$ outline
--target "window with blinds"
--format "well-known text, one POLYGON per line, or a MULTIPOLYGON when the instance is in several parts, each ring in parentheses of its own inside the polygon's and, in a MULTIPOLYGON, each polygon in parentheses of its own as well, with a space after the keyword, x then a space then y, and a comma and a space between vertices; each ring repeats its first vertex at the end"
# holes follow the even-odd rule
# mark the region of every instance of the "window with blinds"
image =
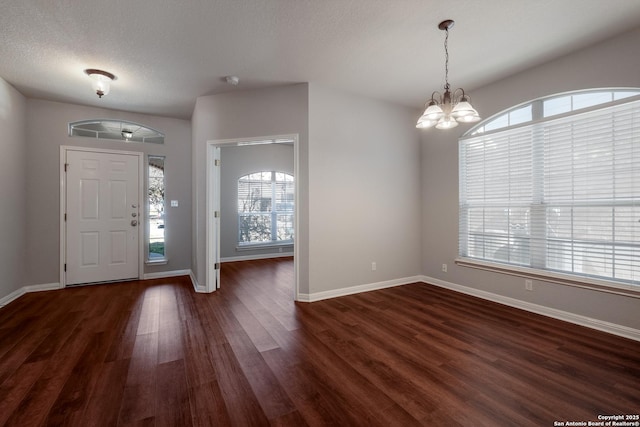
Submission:
MULTIPOLYGON (((459 249, 462 257, 610 281, 630 285, 640 285, 640 91, 611 90, 607 91, 587 91, 537 100, 528 104, 532 113, 530 120, 488 131, 486 125, 480 124, 461 139, 459 147, 460 199, 459 249)), ((510 110, 489 121, 503 123, 510 110)), ((514 110, 523 111, 521 105, 514 110)))
POLYGON ((240 245, 246 245, 272 243, 293 243, 294 195, 294 177, 288 173, 273 171, 262 171, 245 175, 239 178, 238 183, 238 241, 240 245))

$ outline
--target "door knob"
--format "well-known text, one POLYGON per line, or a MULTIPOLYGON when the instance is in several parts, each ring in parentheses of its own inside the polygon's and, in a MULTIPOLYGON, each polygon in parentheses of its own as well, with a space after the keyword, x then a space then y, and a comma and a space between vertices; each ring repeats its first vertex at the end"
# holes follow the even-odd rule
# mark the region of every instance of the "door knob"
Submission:
POLYGON ((137 217, 137 213, 133 212, 135 213, 133 213, 130 215, 134 218, 137 217))
POLYGON ((131 226, 136 226, 138 222, 136 221, 138 220, 132 220, 131 222, 131 226))

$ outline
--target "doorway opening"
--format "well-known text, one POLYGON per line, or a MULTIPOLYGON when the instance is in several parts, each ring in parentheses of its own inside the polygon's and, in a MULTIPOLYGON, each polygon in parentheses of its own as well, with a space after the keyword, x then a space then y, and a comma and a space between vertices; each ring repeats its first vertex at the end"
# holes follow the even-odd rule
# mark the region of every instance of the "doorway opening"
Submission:
POLYGON ((287 256, 293 256, 294 284, 292 291, 292 299, 298 300, 299 290, 298 267, 298 246, 294 241, 298 236, 299 188, 298 179, 298 134, 263 137, 207 141, 206 212, 206 292, 213 292, 221 287, 220 270, 222 262, 272 258, 287 256), (259 212, 245 212, 238 207, 242 202, 238 195, 242 192, 240 187, 247 185, 248 176, 252 177, 250 186, 260 186, 266 188, 278 187, 278 165, 267 166, 269 156, 264 154, 269 146, 282 148, 286 146, 292 148, 292 165, 288 166, 292 181, 288 186, 281 182, 282 191, 290 193, 282 196, 255 193, 259 212), (247 244, 247 231, 243 227, 247 221, 255 225, 261 223, 270 230, 252 235, 270 236, 269 241, 253 244, 247 244), (261 160, 257 162, 244 161, 243 156, 251 152, 253 146, 258 154, 251 155, 261 160), (267 177, 277 177, 267 183, 257 183, 258 173, 267 177), (283 213, 278 222, 278 214, 273 212, 285 209, 291 211, 283 213), (232 165, 236 176, 229 178, 228 172, 232 165))

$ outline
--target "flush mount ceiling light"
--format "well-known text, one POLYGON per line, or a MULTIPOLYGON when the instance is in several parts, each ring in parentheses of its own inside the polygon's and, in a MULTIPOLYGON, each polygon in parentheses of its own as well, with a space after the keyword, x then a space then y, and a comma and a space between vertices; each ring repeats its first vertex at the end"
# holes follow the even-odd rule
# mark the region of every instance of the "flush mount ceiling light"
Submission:
POLYGON ((101 97, 109 93, 111 81, 116 80, 115 75, 106 71, 95 69, 86 69, 85 72, 92 80, 92 87, 100 99, 101 97))
POLYGON ((425 104, 426 109, 423 114, 418 120, 416 128, 429 128, 434 126, 439 129, 449 129, 457 126, 459 122, 469 123, 479 121, 480 117, 478 113, 472 106, 470 102, 470 97, 466 94, 462 88, 455 89, 452 94, 448 80, 448 64, 449 60, 448 45, 449 30, 454 26, 454 20, 444 20, 437 27, 446 32, 444 45, 445 53, 445 80, 444 93, 442 94, 436 91, 432 93, 431 99, 425 104))

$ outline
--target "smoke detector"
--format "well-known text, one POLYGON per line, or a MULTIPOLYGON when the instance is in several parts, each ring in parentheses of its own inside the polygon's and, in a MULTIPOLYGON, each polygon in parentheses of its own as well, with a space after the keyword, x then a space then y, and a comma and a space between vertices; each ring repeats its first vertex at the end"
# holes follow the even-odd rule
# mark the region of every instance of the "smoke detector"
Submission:
POLYGON ((239 78, 236 76, 229 75, 231 76, 225 76, 225 81, 226 83, 231 85, 236 86, 239 84, 239 78))

